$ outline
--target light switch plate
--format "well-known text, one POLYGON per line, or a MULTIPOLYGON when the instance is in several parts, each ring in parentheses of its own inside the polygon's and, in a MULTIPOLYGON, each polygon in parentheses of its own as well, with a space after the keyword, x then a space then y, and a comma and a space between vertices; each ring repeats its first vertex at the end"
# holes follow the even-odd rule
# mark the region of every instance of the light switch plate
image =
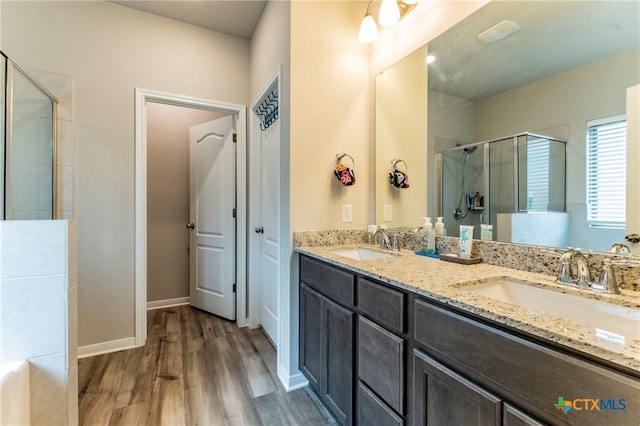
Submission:
POLYGON ((385 204, 384 207, 384 221, 392 221, 392 205, 388 204, 385 204))
POLYGON ((342 207, 342 222, 352 222, 352 204, 343 204, 342 207))

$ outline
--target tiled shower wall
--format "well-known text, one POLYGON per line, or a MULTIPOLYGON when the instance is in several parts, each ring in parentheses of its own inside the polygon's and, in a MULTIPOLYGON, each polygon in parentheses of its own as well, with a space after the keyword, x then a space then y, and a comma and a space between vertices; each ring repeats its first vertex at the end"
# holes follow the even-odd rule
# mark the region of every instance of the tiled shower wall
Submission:
POLYGON ((54 95, 58 100, 56 112, 56 186, 55 190, 56 194, 55 219, 71 219, 75 218, 73 193, 74 189, 74 147, 72 95, 72 77, 65 75, 47 72, 29 70, 28 72, 54 95))

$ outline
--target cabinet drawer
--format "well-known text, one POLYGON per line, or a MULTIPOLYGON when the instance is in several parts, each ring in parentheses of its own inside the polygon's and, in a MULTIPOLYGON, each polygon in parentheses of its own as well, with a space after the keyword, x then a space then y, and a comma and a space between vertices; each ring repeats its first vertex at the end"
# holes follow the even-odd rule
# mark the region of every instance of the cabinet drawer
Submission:
POLYGON ((629 407, 640 407, 640 380, 550 348, 532 342, 416 298, 414 335, 417 345, 422 345, 434 356, 447 362, 489 388, 504 395, 510 401, 550 423, 569 423, 584 425, 621 424, 633 424, 637 422, 637 411, 629 407), (569 417, 554 406, 560 397, 566 400, 582 399, 605 400, 610 408, 605 410, 572 410, 569 417), (624 408, 620 403, 624 399, 624 408))
POLYGON ((397 336, 365 318, 360 317, 358 335, 358 364, 359 378, 363 382, 390 406, 400 414, 404 414, 405 350, 405 341, 397 336))
POLYGON ((332 299, 349 307, 355 306, 355 278, 353 274, 330 266, 309 257, 302 255, 300 262, 300 276, 302 281, 319 292, 332 299))
POLYGON ((395 426, 401 426, 404 424, 403 419, 399 416, 374 394, 364 384, 360 382, 358 388, 358 426, 378 426, 382 425, 395 426))
POLYGON ((358 303, 360 311, 373 319, 380 324, 395 332, 402 333, 406 332, 405 305, 406 295, 402 292, 384 286, 369 280, 360 277, 358 280, 358 303))

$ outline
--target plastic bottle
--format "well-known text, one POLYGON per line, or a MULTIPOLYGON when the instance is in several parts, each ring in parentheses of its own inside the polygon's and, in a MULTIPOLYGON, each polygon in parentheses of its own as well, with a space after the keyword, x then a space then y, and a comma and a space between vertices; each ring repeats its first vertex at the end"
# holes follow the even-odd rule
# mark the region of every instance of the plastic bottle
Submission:
POLYGON ((422 246, 421 250, 428 254, 435 254, 435 232, 432 225, 430 217, 423 217, 424 221, 422 239, 422 246))
POLYGON ((437 221, 434 227, 436 236, 446 236, 446 231, 445 226, 443 222, 443 217, 437 217, 437 221))

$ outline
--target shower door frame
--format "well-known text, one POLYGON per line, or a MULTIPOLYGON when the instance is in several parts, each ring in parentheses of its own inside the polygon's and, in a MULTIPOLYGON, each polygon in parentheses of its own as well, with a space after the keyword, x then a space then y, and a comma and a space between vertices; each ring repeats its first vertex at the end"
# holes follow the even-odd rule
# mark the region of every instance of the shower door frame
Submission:
POLYGON ((4 172, 0 178, 0 186, 2 189, 2 195, 0 198, 0 212, 3 220, 13 219, 7 216, 12 207, 12 166, 11 162, 12 158, 13 136, 13 111, 14 89, 13 87, 14 75, 16 71, 51 101, 51 142, 52 146, 51 153, 51 191, 52 195, 51 204, 51 220, 56 218, 57 193, 56 142, 56 135, 57 105, 59 101, 52 93, 9 58, 2 51, 0 53, 5 58, 5 67, 4 71, 5 81, 4 118, 4 138, 2 146, 2 155, 0 158, 4 165, 4 172))

